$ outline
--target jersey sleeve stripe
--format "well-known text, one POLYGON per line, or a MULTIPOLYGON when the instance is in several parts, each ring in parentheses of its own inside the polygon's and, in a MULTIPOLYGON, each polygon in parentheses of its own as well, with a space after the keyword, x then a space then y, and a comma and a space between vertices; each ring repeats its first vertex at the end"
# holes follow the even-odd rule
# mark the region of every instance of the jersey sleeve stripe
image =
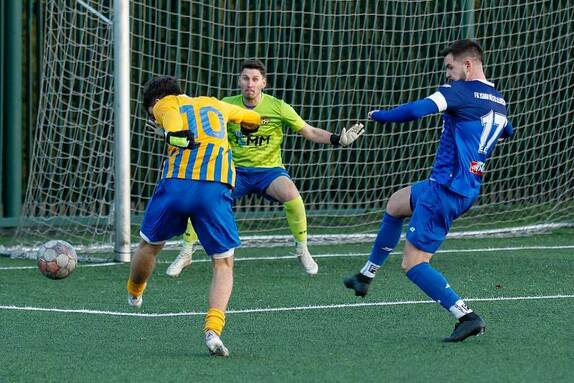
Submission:
POLYGON ((427 97, 428 98, 434 102, 437 106, 439 110, 439 112, 444 112, 447 108, 447 102, 444 96, 438 91, 427 97))

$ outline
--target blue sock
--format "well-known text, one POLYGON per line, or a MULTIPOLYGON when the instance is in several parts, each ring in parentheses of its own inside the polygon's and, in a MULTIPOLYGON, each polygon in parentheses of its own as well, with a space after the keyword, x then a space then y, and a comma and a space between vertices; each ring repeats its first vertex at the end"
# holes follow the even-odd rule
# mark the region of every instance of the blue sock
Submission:
POLYGON ((399 242, 403 223, 403 218, 397 218, 387 213, 385 213, 376 239, 371 251, 368 261, 360 272, 369 278, 373 278, 376 272, 384 263, 391 252, 392 252, 399 242))
POLYGON ((409 279, 431 298, 440 304, 447 310, 451 311, 450 309, 459 301, 461 301, 460 298, 449 285, 445 277, 439 272, 432 267, 429 263, 423 262, 410 269, 406 274, 409 279))

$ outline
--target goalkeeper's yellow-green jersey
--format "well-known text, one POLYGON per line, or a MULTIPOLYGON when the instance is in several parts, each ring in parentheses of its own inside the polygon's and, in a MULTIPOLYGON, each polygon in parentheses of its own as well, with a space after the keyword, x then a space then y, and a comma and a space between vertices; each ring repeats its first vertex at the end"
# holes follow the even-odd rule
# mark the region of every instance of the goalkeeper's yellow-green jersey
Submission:
MULTIPOLYGON (((260 102, 253 110, 261 115, 262 120, 257 132, 247 136, 242 134, 239 124, 228 122, 227 128, 230 147, 233 153, 233 163, 239 167, 256 167, 261 168, 284 167, 281 154, 281 147, 283 139, 283 126, 289 127, 292 131, 297 132, 304 128, 305 122, 294 110, 291 106, 283 101, 269 95, 262 93, 260 102)), ((221 100, 248 110, 243 101, 242 94, 235 96, 226 97, 221 100)))

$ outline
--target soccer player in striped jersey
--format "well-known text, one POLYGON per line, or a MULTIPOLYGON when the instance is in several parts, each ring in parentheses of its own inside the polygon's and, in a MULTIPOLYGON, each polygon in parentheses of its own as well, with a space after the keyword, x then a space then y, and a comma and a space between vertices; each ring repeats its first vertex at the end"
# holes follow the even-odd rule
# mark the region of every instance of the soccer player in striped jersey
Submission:
POLYGON ((225 313, 233 285, 233 251, 240 243, 232 208, 231 190, 235 183, 236 173, 228 143, 226 125, 228 121, 244 125, 246 129, 256 129, 261 119, 257 112, 246 110, 210 97, 190 97, 182 93, 175 78, 168 76, 154 77, 144 87, 144 107, 150 117, 165 131, 168 148, 168 156, 164 164, 162 175, 146 208, 140 231, 141 240, 132 260, 128 286, 128 304, 140 308, 146 283, 155 266, 156 257, 167 240, 184 232, 189 218, 193 223, 202 244, 212 261, 213 274, 204 328, 206 344, 211 355, 227 356, 229 352, 220 339, 225 320, 225 313))
POLYGON ((444 240, 454 219, 466 212, 478 197, 487 162, 497 142, 512 135, 514 130, 507 116, 506 102, 492 83, 486 80, 483 69, 483 53, 479 44, 471 40, 458 40, 442 52, 448 82, 427 98, 399 106, 390 110, 374 110, 369 113, 370 119, 382 123, 405 122, 443 111, 443 130, 430 177, 395 192, 389 200, 379 231, 368 260, 359 273, 345 279, 344 284, 358 296, 364 297, 373 278, 390 253, 399 242, 404 218, 411 217, 407 230, 402 267, 408 278, 430 297, 451 313, 458 321, 452 334, 443 340, 447 342, 462 341, 470 336, 484 333, 485 322, 470 309, 451 287, 443 275, 430 265, 430 260, 444 240))
MULTIPOLYGON (((306 123, 289 104, 263 92, 266 85, 266 71, 262 61, 250 59, 245 61, 241 67, 239 79, 241 94, 224 98, 224 101, 246 110, 254 110, 263 116, 262 123, 256 133, 246 134, 241 130, 239 124, 232 122, 228 124, 228 137, 233 153, 233 158, 237 171, 237 183, 232 195, 234 199, 251 194, 256 194, 274 202, 283 204, 289 226, 296 243, 296 254, 306 273, 312 276, 318 272, 318 265, 311 256, 307 246, 307 224, 305 208, 298 190, 284 166, 281 154, 281 147, 283 140, 283 126, 287 127, 310 141, 321 144, 330 144, 334 146, 347 146, 354 142, 364 131, 362 124, 356 124, 347 130, 343 129, 340 135, 334 134, 306 123)), ((182 251, 165 272, 170 276, 179 276, 182 270, 191 264, 194 243, 197 238, 190 224, 184 236, 184 245, 182 251)))

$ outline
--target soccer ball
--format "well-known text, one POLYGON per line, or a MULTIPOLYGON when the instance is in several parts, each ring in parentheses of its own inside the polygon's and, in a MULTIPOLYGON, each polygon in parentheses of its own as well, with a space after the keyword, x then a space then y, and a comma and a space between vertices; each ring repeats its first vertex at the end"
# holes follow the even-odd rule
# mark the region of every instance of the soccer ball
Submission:
POLYGON ((51 279, 63 279, 70 275, 75 269, 77 262, 77 257, 75 249, 67 242, 60 240, 52 240, 40 246, 37 256, 37 262, 39 270, 43 275, 51 279))

